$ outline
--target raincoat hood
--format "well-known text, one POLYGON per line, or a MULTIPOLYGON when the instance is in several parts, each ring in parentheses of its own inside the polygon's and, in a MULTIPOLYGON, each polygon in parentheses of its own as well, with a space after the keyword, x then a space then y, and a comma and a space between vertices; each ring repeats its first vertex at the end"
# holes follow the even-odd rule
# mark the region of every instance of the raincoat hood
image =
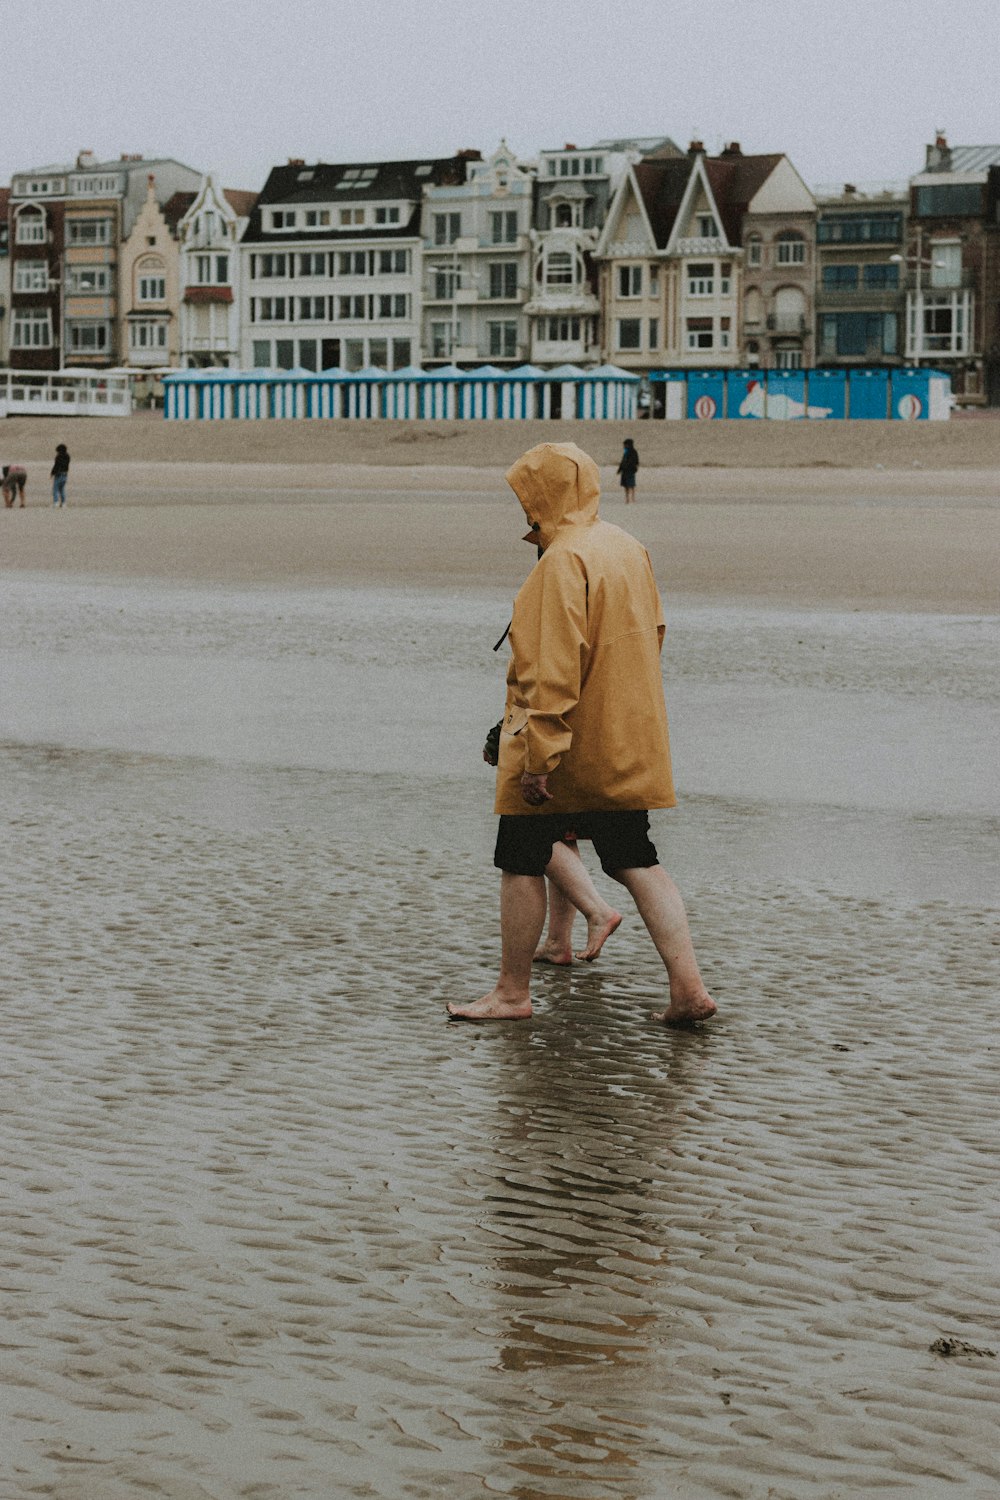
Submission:
POLYGON ((597 522, 600 488, 599 470, 595 462, 574 443, 541 443, 526 452, 507 472, 506 478, 521 503, 530 525, 538 524, 537 539, 541 548, 549 545, 559 527, 569 525, 585 526, 597 522))

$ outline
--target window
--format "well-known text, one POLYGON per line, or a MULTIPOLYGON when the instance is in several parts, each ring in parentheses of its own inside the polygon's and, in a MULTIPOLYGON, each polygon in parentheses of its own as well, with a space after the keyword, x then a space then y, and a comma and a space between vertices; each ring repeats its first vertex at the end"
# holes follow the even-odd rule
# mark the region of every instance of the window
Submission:
MULTIPOLYGON (((343 227, 363 225, 365 222, 365 212, 364 208, 349 208, 339 210, 339 218, 340 226, 343 227)), ((343 185, 339 183, 338 187, 343 185)))
POLYGON ((819 220, 817 226, 817 243, 899 243, 902 239, 902 213, 876 214, 827 214, 819 220))
POLYGON ((775 366, 779 369, 801 369, 803 365, 803 353, 801 348, 780 348, 775 350, 775 366))
POLYGON ((271 230, 293 230, 296 225, 296 211, 292 209, 276 209, 271 211, 271 230))
POLYGON ((278 339, 275 343, 275 360, 277 368, 289 370, 294 367, 294 341, 290 339, 278 339))
MULTIPOLYGON (((854 291, 858 288, 859 274, 859 267, 854 264, 836 264, 824 266, 822 272, 822 286, 824 290, 854 291)), ((873 268, 865 267, 866 272, 873 268)))
POLYGON ((167 324, 164 320, 136 319, 129 322, 129 344, 132 349, 145 350, 165 350, 167 346, 167 324))
POLYGON ((688 318, 686 326, 686 348, 690 351, 712 350, 714 346, 713 322, 711 318, 688 318))
POLYGON ((718 237, 718 228, 713 215, 706 213, 697 215, 697 235, 701 238, 714 238, 718 237))
POLYGON ((46 239, 46 222, 44 212, 40 210, 30 209, 19 213, 17 217, 16 240, 17 244, 27 244, 44 243, 46 239))
POLYGON ((489 295, 491 299, 497 299, 516 300, 518 293, 518 270, 516 262, 492 262, 489 266, 489 295))
POLYGON ((929 278, 930 285, 935 288, 960 287, 962 264, 961 245, 958 241, 952 242, 932 241, 930 247, 930 256, 931 262, 929 278))
POLYGON ((380 250, 378 258, 379 274, 406 274, 409 269, 409 254, 407 250, 399 249, 395 250, 380 250))
POLYGON ((368 253, 364 251, 348 251, 339 253, 338 264, 339 274, 343 276, 364 276, 368 274, 368 253))
POLYGON ((307 228, 326 227, 330 225, 331 221, 331 214, 329 209, 304 210, 304 223, 307 228))
POLYGON ((410 365, 411 355, 411 341, 407 339, 392 339, 392 368, 397 371, 410 365))
POLYGON ((573 257, 570 252, 556 251, 550 251, 546 259, 546 271, 545 280, 547 285, 572 285, 574 281, 574 272, 573 257))
POLYGON ((579 317, 550 317, 547 321, 547 337, 550 342, 579 342, 581 321, 579 317))
POLYGON ((452 244, 460 237, 461 229, 461 215, 457 213, 434 213, 433 218, 433 232, 434 244, 438 246, 452 244))
POLYGON ((659 278, 659 265, 653 264, 648 267, 648 277, 649 281, 648 290, 648 294, 652 297, 658 297, 660 287, 659 278))
POLYGON ((777 243, 777 261, 779 265, 805 264, 806 253, 805 241, 798 236, 790 234, 779 236, 777 243))
POLYGON ((66 220, 66 244, 71 245, 85 245, 108 244, 112 242, 112 222, 110 218, 96 219, 80 219, 72 218, 66 220))
POLYGON ((963 353, 967 351, 967 342, 965 324, 965 309, 962 302, 950 296, 925 295, 923 299, 923 332, 922 349, 928 352, 963 353))
POLYGON ((399 207, 378 206, 375 210, 375 224, 381 226, 397 224, 400 222, 400 211, 399 207))
POLYGON ((363 295, 341 296, 337 299, 338 303, 338 316, 340 320, 365 320, 367 312, 367 297, 363 295))
POLYGON ((623 298, 638 297, 642 295, 642 267, 638 265, 623 265, 618 268, 618 282, 619 296, 623 298))
POLYGON ((252 344, 252 355, 254 368, 263 369, 270 368, 271 360, 271 345, 269 340, 255 340, 252 344))
POLYGON ((166 299, 166 282, 165 275, 161 272, 149 272, 139 275, 138 284, 138 294, 137 299, 140 303, 161 302, 166 299))
POLYGON ((494 211, 490 213, 490 238, 492 244, 511 244, 516 242, 518 235, 518 216, 516 211, 506 211, 494 211))
POLYGON ((431 353, 434 358, 449 358, 452 353, 454 328, 452 324, 448 322, 432 322, 430 326, 431 334, 431 353))
POLYGON ((298 343, 298 365, 302 368, 314 372, 318 370, 317 357, 317 339, 300 339, 298 343))
POLYGON ((109 344, 109 326, 106 322, 91 321, 87 322, 71 322, 67 324, 68 346, 71 351, 91 353, 101 353, 107 351, 109 344))
POLYGON ((67 292, 72 295, 84 295, 107 294, 111 289, 111 269, 105 266, 81 266, 73 265, 67 268, 67 292))
POLYGON ((748 240, 747 249, 747 266, 753 268, 758 268, 762 265, 763 257, 763 247, 761 239, 757 236, 753 236, 748 240))
POLYGON ((388 364, 388 341, 383 338, 374 338, 369 341, 369 354, 368 361, 369 365, 385 369, 388 364))
POLYGON ((729 296, 731 292, 731 277, 732 269, 731 262, 725 262, 721 264, 720 273, 719 294, 724 297, 729 296))
POLYGON ((48 290, 48 263, 43 260, 26 260, 15 263, 14 282, 14 292, 43 292, 48 290))
POLYGON ((852 313, 824 314, 820 320, 820 353, 822 357, 840 356, 870 359, 882 354, 891 355, 897 353, 897 321, 895 313, 876 313, 850 312, 852 313))
POLYGON ((432 271, 432 287, 431 294, 435 300, 451 299, 460 284, 461 280, 459 271, 451 266, 435 266, 432 271))
POLYGON ((641 349, 641 320, 637 318, 617 319, 617 350, 622 351, 637 350, 641 349))
POLYGON ((490 357, 515 358, 517 354, 517 321, 503 321, 501 322, 491 322, 487 323, 489 353, 490 357))
POLYGON ((262 297, 258 299, 251 299, 251 314, 253 319, 256 304, 256 321, 284 321, 286 316, 286 297, 262 297))
POLYGON ((715 268, 713 263, 693 263, 688 266, 687 275, 687 289, 689 297, 710 297, 714 295, 714 278, 715 268))
POLYGON ((18 349, 46 348, 52 345, 51 313, 48 309, 14 309, 13 320, 12 347, 18 349))
POLYGON ((325 252, 310 252, 301 252, 298 257, 298 274, 302 277, 325 276, 327 272, 327 257, 325 252))
POLYGON ((931 217, 981 216, 984 190, 978 183, 917 187, 916 192, 916 214, 918 218, 931 217))
POLYGON ((327 314, 327 299, 323 296, 305 296, 298 299, 298 315, 301 320, 326 320, 327 314))
MULTIPOLYGON (((287 275, 288 257, 285 252, 256 254, 251 256, 251 278, 269 279, 287 275)), ((207 257, 196 257, 197 261, 207 260, 207 257)))
POLYGON ((899 266, 895 264, 885 263, 866 264, 863 269, 863 282, 866 290, 890 290, 897 289, 899 285, 899 266))
POLYGON ((650 349, 655 348, 659 342, 659 318, 650 318, 649 323, 648 335, 650 349))
POLYGON ((378 299, 378 315, 379 319, 390 318, 405 319, 408 315, 407 307, 408 299, 407 294, 381 294, 378 299))

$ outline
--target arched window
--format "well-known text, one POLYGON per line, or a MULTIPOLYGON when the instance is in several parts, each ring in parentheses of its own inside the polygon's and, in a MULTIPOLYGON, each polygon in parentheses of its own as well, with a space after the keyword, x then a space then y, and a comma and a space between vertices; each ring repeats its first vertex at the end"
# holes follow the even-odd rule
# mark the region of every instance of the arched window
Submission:
POLYGON ((573 210, 571 205, 567 203, 561 203, 555 206, 555 227, 572 227, 573 223, 573 210))
POLYGON ((47 237, 45 210, 38 205, 28 204, 17 209, 17 217, 15 238, 17 244, 45 244, 47 237))
POLYGON ((747 267, 758 268, 763 264, 763 247, 761 237, 754 233, 747 239, 746 256, 747 267))
POLYGON ((755 327, 763 324, 764 316, 764 307, 762 295, 758 288, 752 287, 747 290, 745 298, 744 315, 745 324, 749 327, 755 327))

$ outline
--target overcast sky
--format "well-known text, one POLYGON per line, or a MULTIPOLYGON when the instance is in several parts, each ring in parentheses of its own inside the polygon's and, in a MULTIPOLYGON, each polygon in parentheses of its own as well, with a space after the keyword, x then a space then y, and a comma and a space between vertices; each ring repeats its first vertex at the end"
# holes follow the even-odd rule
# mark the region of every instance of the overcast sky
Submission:
POLYGON ((167 155, 220 176, 225 186, 259 189, 270 167, 292 156, 337 162, 444 155, 471 145, 489 153, 502 135, 522 157, 569 141, 584 147, 605 136, 666 134, 685 147, 696 133, 711 151, 736 138, 747 152, 785 151, 810 185, 904 179, 921 168, 926 144, 941 127, 954 145, 1000 141, 1000 0, 513 0, 125 0, 0 0, 7 90, 0 144, 0 182, 17 169, 70 160, 84 147, 104 158, 130 152, 167 155))

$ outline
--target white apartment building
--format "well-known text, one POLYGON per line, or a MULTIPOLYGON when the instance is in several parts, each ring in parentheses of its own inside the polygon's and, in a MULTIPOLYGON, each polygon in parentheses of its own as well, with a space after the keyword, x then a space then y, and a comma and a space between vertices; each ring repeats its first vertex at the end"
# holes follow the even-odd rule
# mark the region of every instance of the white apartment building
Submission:
POLYGON ((184 368, 238 367, 240 360, 240 274, 243 265, 238 243, 247 226, 257 195, 232 189, 220 190, 211 175, 207 175, 176 225, 179 244, 179 337, 181 364, 184 368))
POLYGON ((423 236, 423 358, 429 363, 455 362, 509 366, 525 362, 528 355, 528 326, 524 308, 529 294, 533 173, 516 161, 505 140, 487 161, 470 162, 466 181, 427 186, 424 191, 423 236))
POLYGON ((240 246, 241 365, 245 368, 325 370, 400 369, 419 359, 422 319, 422 201, 425 187, 464 182, 469 161, 479 153, 461 153, 453 158, 418 161, 309 165, 297 159, 272 170, 251 215, 240 246))

